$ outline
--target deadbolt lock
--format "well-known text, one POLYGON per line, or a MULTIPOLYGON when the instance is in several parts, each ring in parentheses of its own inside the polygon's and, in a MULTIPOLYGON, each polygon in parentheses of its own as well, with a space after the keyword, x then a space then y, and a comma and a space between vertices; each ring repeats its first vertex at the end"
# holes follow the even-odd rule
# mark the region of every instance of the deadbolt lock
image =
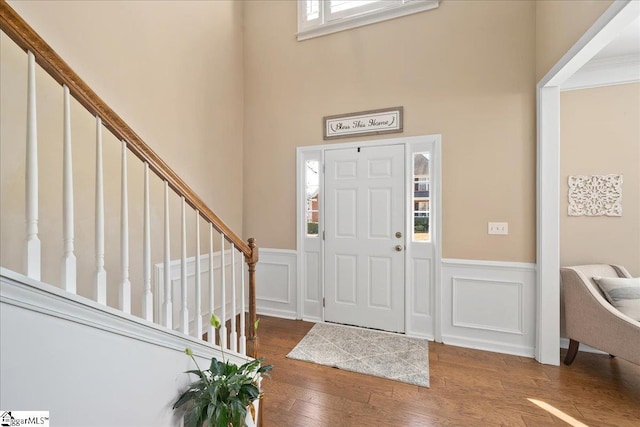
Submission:
POLYGON ((399 231, 395 233, 395 237, 397 238, 401 238, 402 236, 402 232, 399 231))

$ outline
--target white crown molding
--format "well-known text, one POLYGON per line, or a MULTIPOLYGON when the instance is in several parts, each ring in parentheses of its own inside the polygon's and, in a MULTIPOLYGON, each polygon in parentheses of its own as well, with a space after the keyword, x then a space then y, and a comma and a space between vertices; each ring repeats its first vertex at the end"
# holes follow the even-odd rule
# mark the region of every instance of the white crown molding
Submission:
POLYGON ((640 54, 633 54, 592 60, 586 64, 580 69, 561 86, 561 91, 567 91, 598 87, 640 82, 640 54))

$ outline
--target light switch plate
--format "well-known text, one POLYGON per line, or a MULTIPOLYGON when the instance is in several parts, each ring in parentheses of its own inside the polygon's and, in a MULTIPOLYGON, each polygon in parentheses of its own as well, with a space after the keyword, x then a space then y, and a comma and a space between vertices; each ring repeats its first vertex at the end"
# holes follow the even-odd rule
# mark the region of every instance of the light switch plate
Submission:
POLYGON ((506 222, 489 222, 488 225, 488 234, 499 235, 508 235, 508 223, 506 222))

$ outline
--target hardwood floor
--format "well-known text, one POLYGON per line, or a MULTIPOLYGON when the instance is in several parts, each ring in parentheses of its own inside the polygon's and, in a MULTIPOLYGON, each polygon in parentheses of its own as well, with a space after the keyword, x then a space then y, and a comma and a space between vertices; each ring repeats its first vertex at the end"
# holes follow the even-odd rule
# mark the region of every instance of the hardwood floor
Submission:
POLYGON ((272 378, 264 380, 264 427, 377 426, 534 426, 569 425, 528 399, 534 399, 554 408, 582 424, 568 423, 577 426, 640 426, 640 367, 620 359, 580 352, 571 366, 554 367, 539 364, 533 359, 468 349, 435 343, 429 345, 431 387, 427 389, 398 382, 349 372, 305 362, 286 359, 286 355, 309 330, 313 323, 260 316, 260 351, 268 363, 273 364, 272 378))

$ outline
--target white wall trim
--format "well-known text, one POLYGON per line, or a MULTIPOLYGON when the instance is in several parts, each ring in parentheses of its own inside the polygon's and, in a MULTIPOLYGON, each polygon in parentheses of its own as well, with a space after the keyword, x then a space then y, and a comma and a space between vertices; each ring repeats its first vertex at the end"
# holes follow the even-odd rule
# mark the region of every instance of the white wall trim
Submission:
POLYGON ((442 343, 496 352, 533 357, 535 344, 536 273, 535 264, 476 260, 448 259, 442 261, 442 343))
MULTIPOLYGON (((298 318, 296 310, 296 291, 297 283, 296 262, 297 252, 293 250, 266 248, 260 248, 260 258, 256 266, 256 310, 258 314, 290 319, 298 318), (278 274, 273 268, 285 271, 284 276, 278 274)), ((174 323, 173 328, 180 330, 178 311, 181 305, 179 288, 181 269, 181 259, 170 261, 171 280, 173 285, 173 299, 174 319, 178 319, 178 323, 174 323)), ((210 315, 208 304, 208 296, 209 254, 200 254, 202 282, 202 310, 203 324, 207 326, 210 315)), ((153 283, 154 305, 154 313, 159 314, 164 291, 163 287, 164 263, 154 265, 153 283)), ((221 252, 215 251, 213 257, 215 304, 214 310, 216 314, 221 315, 221 286, 220 282, 221 252)), ((227 270, 225 280, 227 288, 225 306, 226 320, 231 320, 233 313, 238 314, 241 309, 241 303, 238 291, 235 311, 231 297, 232 276, 227 270)), ((188 294, 189 300, 189 331, 195 331, 195 303, 193 294, 195 287, 190 285, 188 294)), ((187 275, 187 282, 193 281, 195 276, 195 256, 186 259, 187 275)), ((242 267, 242 272, 245 276, 245 286, 248 286, 247 268, 243 258, 242 264, 239 259, 240 255, 236 253, 236 269, 242 267)), ((225 249, 225 268, 229 270, 231 266, 231 249, 225 249)), ((245 311, 248 311, 248 289, 245 289, 245 311)), ((238 288, 241 284, 241 277, 237 271, 236 284, 238 288)))
POLYGON ((298 277, 297 268, 298 262, 296 250, 265 248, 260 248, 260 259, 256 266, 256 309, 259 314, 290 319, 295 319, 299 318, 297 309, 298 305, 298 277))
MULTIPOLYGON (((173 300, 173 328, 178 330, 182 327, 179 312, 181 306, 180 293, 181 271, 181 259, 170 260, 170 279, 172 284, 173 300)), ((154 305, 154 322, 161 323, 161 308, 164 297, 163 279, 164 275, 164 263, 158 263, 153 266, 152 290, 154 305)), ((188 287, 189 331, 195 331, 195 284, 190 284, 190 281, 194 280, 196 272, 195 265, 196 256, 186 258, 186 274, 188 287)), ((238 293, 236 301, 236 307, 234 311, 231 295, 232 278, 231 273, 231 249, 225 249, 225 269, 226 295, 225 306, 226 320, 230 320, 234 312, 238 314, 241 308, 241 302, 238 293)), ((209 253, 200 254, 201 287, 203 294, 201 312, 203 319, 203 325, 208 325, 210 314, 208 305, 208 277, 210 269, 209 262, 209 253)), ((218 294, 221 288, 220 283, 220 273, 222 259, 220 251, 214 251, 213 256, 214 284, 215 301, 214 312, 221 313, 221 298, 218 294)), ((236 268, 242 263, 242 272, 245 276, 245 286, 249 286, 246 277, 248 273, 244 259, 240 260, 241 255, 236 252, 236 268)), ((236 276, 236 286, 239 287, 241 283, 241 278, 238 271, 236 276)), ((248 299, 245 302, 245 310, 248 310, 248 299)), ((244 297, 248 298, 248 290, 244 297)))
POLYGON ((603 48, 619 35, 640 13, 640 2, 627 0, 614 0, 611 5, 600 17, 560 59, 540 81, 537 87, 559 87, 581 68, 603 48))
MULTIPOLYGON (((181 425, 180 415, 172 410, 172 403, 194 378, 184 372, 195 367, 192 360, 183 353, 186 347, 191 348, 200 366, 207 366, 212 356, 219 359, 223 356, 219 347, 97 303, 85 298, 5 269, 0 269, 0 338, 2 349, 0 404, 3 408, 45 409, 51 412, 57 425, 81 425, 85 426, 122 425, 139 425, 174 426, 181 425), (81 375, 69 376, 69 372, 86 372, 93 386, 89 394, 86 389, 86 379, 81 375), (138 411, 130 411, 133 403, 138 411), (37 393, 32 391, 37 383, 37 393)), ((242 363, 250 359, 231 351, 225 351, 225 358, 235 363, 242 363)))
POLYGON ((623 84, 627 84, 640 82, 640 55, 637 54, 592 60, 580 69, 561 86, 561 91, 567 91, 623 84))
POLYGON ((604 13, 552 68, 538 83, 537 98, 538 107, 537 122, 537 133, 538 137, 537 152, 537 257, 538 266, 537 287, 537 320, 536 359, 542 363, 559 365, 559 320, 560 300, 559 255, 559 163, 560 135, 559 88, 598 52, 618 35, 628 25, 640 15, 640 1, 616 0, 604 13))
MULTIPOLYGON (((283 310, 266 307, 262 307, 259 305, 257 305, 256 311, 258 315, 262 315, 280 318, 293 320, 297 320, 298 318, 296 314, 289 310, 283 310)), ((306 320, 308 319, 303 319, 306 320)))
POLYGON ((473 278, 473 279, 462 277, 452 276, 452 322, 453 326, 478 329, 490 331, 507 333, 519 335, 523 335, 523 299, 522 297, 524 284, 521 282, 497 280, 492 280, 473 278), (471 323, 465 322, 459 319, 461 314, 456 303, 458 294, 462 292, 461 286, 464 282, 471 283, 485 282, 487 284, 492 284, 502 286, 514 286, 517 290, 517 304, 518 308, 517 327, 513 328, 499 327, 481 323, 471 323))
MULTIPOLYGON (((318 275, 320 288, 317 293, 319 297, 317 301, 307 297, 308 286, 305 268, 305 254, 312 253, 322 257, 324 249, 324 242, 307 238, 304 220, 304 184, 305 180, 304 161, 319 159, 321 166, 324 162, 324 151, 362 147, 365 143, 368 148, 395 145, 404 145, 406 157, 412 152, 409 148, 421 147, 432 144, 432 189, 433 247, 433 292, 430 303, 432 304, 430 315, 414 313, 409 305, 405 302, 405 331, 408 335, 440 340, 441 262, 441 205, 441 146, 442 136, 438 134, 417 136, 392 138, 297 147, 296 154, 296 214, 297 270, 297 317, 305 320, 316 321, 324 321, 324 311, 322 307, 322 300, 324 291, 323 266, 320 261, 318 275), (422 327, 422 320, 428 327, 422 327)), ((319 218, 319 231, 324 230, 324 220, 321 207, 319 218)), ((323 172, 320 173, 320 193, 322 198, 323 190, 323 172)), ((407 242, 407 258, 412 254, 407 242)), ((408 289, 404 294, 409 295, 408 289)))
POLYGON ((445 344, 491 352, 514 355, 531 358, 534 358, 535 349, 531 346, 524 346, 512 345, 501 343, 496 343, 495 341, 447 335, 443 341, 445 344))
MULTIPOLYGON (((69 293, 59 288, 34 280, 15 272, 0 267, 0 302, 71 322, 123 336, 143 342, 183 352, 186 346, 190 347, 196 355, 210 359, 212 351, 217 356, 221 356, 220 347, 137 317, 120 311, 108 306, 104 306, 84 297, 69 293)), ((226 350, 224 355, 228 354, 240 360, 249 360, 245 356, 226 350)))
POLYGON ((536 264, 531 263, 500 261, 480 260, 457 259, 447 258, 442 258, 442 266, 455 266, 473 268, 483 268, 492 269, 497 268, 505 270, 520 270, 530 272, 536 272, 536 264))
MULTIPOLYGON (((409 2, 401 5, 401 7, 375 11, 337 20, 319 25, 307 24, 304 20, 304 10, 306 6, 305 2, 298 1, 298 25, 297 40, 301 41, 338 32, 397 18, 408 15, 437 8, 439 4, 439 0, 425 0, 417 2, 409 2)), ((320 8, 324 7, 321 1, 320 8)))

